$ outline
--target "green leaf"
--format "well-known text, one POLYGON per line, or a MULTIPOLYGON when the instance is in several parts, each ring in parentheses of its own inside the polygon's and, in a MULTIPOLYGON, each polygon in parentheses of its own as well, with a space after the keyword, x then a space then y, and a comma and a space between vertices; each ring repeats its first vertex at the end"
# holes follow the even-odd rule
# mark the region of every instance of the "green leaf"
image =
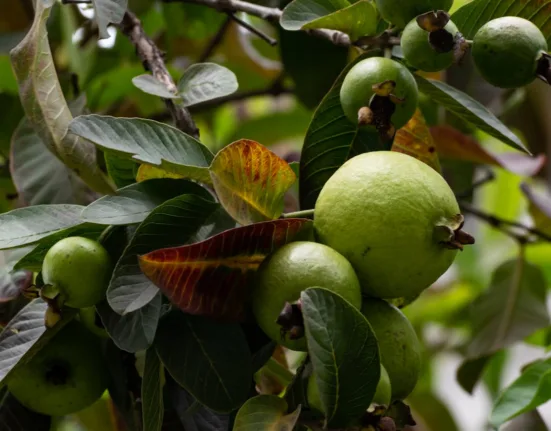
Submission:
POLYGON ((142 405, 143 431, 161 431, 163 423, 164 411, 163 394, 164 370, 155 348, 149 348, 146 353, 144 370, 142 384, 142 405))
POLYGON ((322 288, 310 288, 301 293, 301 300, 309 352, 313 365, 321 400, 324 405, 328 427, 340 427, 350 425, 364 413, 373 399, 380 376, 380 363, 377 339, 366 318, 356 309, 340 296, 322 288))
POLYGON ((353 42, 364 36, 371 36, 376 34, 379 20, 378 14, 373 3, 367 0, 360 0, 355 3, 345 8, 309 22, 301 27, 303 30, 316 29, 323 29, 323 28, 341 31, 348 34, 353 42))
POLYGON ((108 116, 89 115, 76 117, 71 123, 70 130, 75 134, 91 141, 99 147, 107 151, 113 151, 120 155, 124 155, 136 161, 160 167, 170 172, 184 175, 192 179, 203 181, 210 181, 208 169, 213 157, 209 149, 192 137, 171 126, 151 120, 132 118, 117 118, 108 116))
POLYGON ((176 94, 169 91, 165 84, 162 83, 153 76, 148 74, 142 74, 132 79, 132 83, 141 90, 146 93, 166 99, 178 99, 180 96, 176 94))
POLYGON ((51 0, 37 1, 33 25, 25 37, 18 46, 11 51, 11 61, 19 85, 21 102, 28 119, 32 126, 49 150, 73 170, 95 191, 108 194, 114 191, 112 186, 97 164, 95 148, 90 143, 68 132, 68 126, 72 119, 71 113, 64 97, 56 72, 48 40, 48 35, 46 25, 52 7, 55 2, 51 0))
POLYGON ((294 429, 300 413, 301 408, 299 407, 293 412, 287 415, 288 406, 285 400, 275 395, 259 395, 250 399, 240 408, 235 419, 233 431, 260 431, 289 430, 294 429))
POLYGON ((105 225, 126 225, 136 223, 140 223, 148 216, 150 212, 163 203, 168 200, 184 194, 204 194, 204 189, 199 185, 186 180, 160 179, 154 179, 134 184, 118 190, 117 195, 103 197, 94 202, 83 210, 81 217, 84 221, 105 225))
POLYGON ((472 124, 493 137, 514 148, 525 152, 530 153, 519 138, 485 107, 477 101, 466 94, 441 81, 426 79, 414 73, 420 91, 430 97, 431 99, 440 104, 446 109, 460 118, 472 124))
POLYGON ((551 0, 475 0, 462 7, 453 14, 452 19, 467 39, 473 39, 475 34, 484 24, 493 19, 505 16, 518 16, 532 21, 540 29, 551 45, 551 22, 549 19, 549 7, 551 7, 551 0))
POLYGON ((374 133, 357 132, 356 126, 349 121, 343 111, 340 101, 340 88, 347 73, 356 63, 364 59, 377 55, 380 51, 372 51, 361 55, 347 66, 342 72, 315 112, 305 137, 301 156, 299 184, 301 209, 313 208, 320 192, 324 184, 333 174, 349 157, 369 149, 373 150, 382 149, 378 135, 374 133))
POLYGON ((293 31, 301 30, 305 24, 350 6, 350 2, 346 0, 294 0, 284 8, 280 21, 281 26, 286 30, 293 31))
POLYGON ((72 236, 79 236, 97 240, 101 233, 105 230, 105 226, 87 223, 83 223, 60 231, 41 239, 36 247, 20 259, 14 266, 15 269, 26 269, 38 272, 41 270, 42 264, 46 254, 53 245, 62 239, 72 236))
POLYGON ((111 338, 118 348, 124 351, 132 353, 145 350, 152 345, 154 339, 161 313, 162 297, 158 291, 149 302, 138 310, 127 313, 122 316, 114 311, 105 300, 96 306, 96 309, 106 330, 111 338))
POLYGON ((423 423, 428 429, 452 431, 458 431, 459 429, 447 405, 438 397, 434 394, 429 392, 424 392, 414 391, 407 399, 408 404, 422 420, 423 423))
POLYGON ((507 261, 496 269, 492 277, 489 289, 478 298, 472 305, 472 320, 474 337, 468 348, 468 356, 474 358, 487 355, 522 340, 527 336, 539 329, 549 325, 549 315, 545 304, 547 287, 544 276, 540 268, 525 261, 522 255, 515 260, 507 261))
POLYGON ((158 288, 144 275, 139 266, 138 256, 145 254, 157 249, 183 245, 207 220, 211 214, 219 208, 218 204, 214 203, 210 194, 205 189, 198 187, 200 189, 194 194, 186 194, 167 201, 152 211, 149 215, 139 226, 115 268, 107 292, 107 298, 112 309, 118 313, 123 315, 139 309, 149 303, 159 292, 158 288))
POLYGON ((467 359, 463 361, 457 371, 456 379, 463 389, 471 395, 473 392, 474 388, 480 379, 488 363, 492 357, 490 354, 486 356, 482 356, 474 359, 467 359))
POLYGON ((56 232, 76 225, 81 223, 80 214, 84 207, 77 205, 59 204, 57 205, 39 205, 17 209, 0 215, 0 249, 11 248, 34 243, 56 232))
POLYGON ((94 7, 95 15, 95 19, 98 25, 100 39, 110 38, 107 29, 109 24, 119 24, 122 20, 127 8, 128 0, 92 0, 94 7))
POLYGON ((135 162, 124 157, 122 157, 112 152, 106 152, 104 155, 107 172, 118 188, 121 188, 135 183, 135 170, 137 167, 135 162))
POLYGON ((512 384, 503 391, 496 401, 492 411, 490 421, 496 428, 507 421, 521 414, 534 409, 551 399, 551 358, 543 361, 539 361, 531 365, 524 370, 520 377, 515 380, 512 384))
POLYGON ((173 378, 202 404, 218 412, 229 412, 241 405, 248 398, 252 377, 252 360, 246 339, 239 325, 186 314, 179 311, 174 311, 162 319, 158 329, 155 346, 163 364, 173 378))
POLYGON ((235 74, 230 70, 224 67, 214 63, 198 63, 191 66, 187 69, 177 84, 180 97, 182 98, 183 105, 187 107, 203 102, 232 94, 238 89, 238 83, 235 74))

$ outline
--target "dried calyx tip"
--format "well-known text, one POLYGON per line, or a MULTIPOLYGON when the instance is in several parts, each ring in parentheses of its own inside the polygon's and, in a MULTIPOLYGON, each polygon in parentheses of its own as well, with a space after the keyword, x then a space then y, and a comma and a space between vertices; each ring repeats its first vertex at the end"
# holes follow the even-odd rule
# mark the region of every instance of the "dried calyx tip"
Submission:
POLYGON ((440 244, 449 249, 454 249, 463 250, 465 245, 471 245, 475 243, 474 237, 462 230, 464 223, 464 217, 462 214, 458 214, 448 219, 444 219, 441 223, 436 226, 435 232, 438 238, 440 244))
POLYGON ((281 336, 283 340, 287 335, 290 340, 296 340, 302 338, 304 335, 304 322, 302 313, 300 300, 293 304, 286 302, 276 321, 277 324, 281 326, 281 336))

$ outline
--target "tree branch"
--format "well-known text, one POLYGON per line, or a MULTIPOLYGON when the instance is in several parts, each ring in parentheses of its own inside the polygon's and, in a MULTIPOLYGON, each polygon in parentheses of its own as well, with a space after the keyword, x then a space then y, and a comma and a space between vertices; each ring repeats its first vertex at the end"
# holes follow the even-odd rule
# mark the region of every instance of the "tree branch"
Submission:
MULTIPOLYGON (((137 53, 141 59, 146 70, 150 71, 157 80, 165 85, 168 90, 175 93, 178 89, 166 67, 162 53, 153 41, 146 35, 139 19, 131 12, 127 10, 119 27, 122 33, 127 36, 136 49, 137 53)), ((185 133, 197 138, 200 133, 194 122, 188 109, 180 105, 169 99, 163 99, 164 102, 176 126, 185 133)))

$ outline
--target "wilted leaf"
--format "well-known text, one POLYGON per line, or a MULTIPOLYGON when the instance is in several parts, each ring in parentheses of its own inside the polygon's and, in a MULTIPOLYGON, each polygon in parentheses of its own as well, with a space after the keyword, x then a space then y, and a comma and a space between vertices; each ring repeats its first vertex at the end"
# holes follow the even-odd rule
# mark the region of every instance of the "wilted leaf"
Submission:
POLYGON ((306 219, 288 219, 258 223, 225 231, 202 242, 179 247, 160 249, 140 257, 140 266, 144 274, 157 285, 172 302, 187 313, 232 319, 239 319, 243 317, 249 279, 267 255, 282 245, 310 234, 311 221, 306 219))
POLYGON ((149 348, 146 353, 145 362, 142 385, 142 405, 143 431, 159 431, 162 429, 164 413, 163 393, 164 377, 164 370, 155 348, 149 348))
POLYGON ((179 95, 182 99, 184 106, 188 107, 203 102, 225 96, 234 93, 238 88, 238 83, 235 74, 230 70, 224 67, 214 63, 198 63, 190 66, 184 73, 182 77, 177 84, 179 95))
POLYGON ((284 203, 284 195, 296 180, 296 176, 288 163, 257 142, 243 139, 227 146, 218 153, 211 164, 210 171, 213 184, 221 204, 234 219, 243 225, 277 218, 282 214, 284 203))
POLYGON ((239 410, 235 419, 233 431, 260 431, 289 430, 293 429, 299 417, 301 408, 297 408, 294 412, 287 414, 288 407, 285 400, 275 395, 259 395, 248 400, 239 410))
POLYGON ((539 267, 525 261, 522 255, 515 260, 507 261, 495 270, 488 290, 484 293, 473 303, 472 310, 473 333, 474 337, 468 348, 469 357, 474 358, 490 354, 521 340, 542 327, 549 325, 549 317, 545 303, 546 293, 546 282, 544 276, 539 267))
MULTIPOLYGON (((186 175, 176 174, 155 166, 144 164, 139 166, 136 176, 136 181, 141 182, 145 181, 149 179, 159 179, 163 178, 176 179, 180 179, 185 178, 186 175)), ((205 179, 203 182, 210 184, 210 176, 207 180, 207 176, 205 174, 205 179)))
POLYGON ((526 183, 521 183, 521 189, 529 204, 529 211, 532 218, 537 229, 551 236, 551 197, 540 192, 535 191, 526 183))
POLYGON ((189 178, 201 181, 209 178, 208 169, 213 157, 209 149, 192 137, 171 126, 151 120, 135 118, 117 118, 108 116, 92 115, 76 117, 70 124, 70 130, 77 135, 87 139, 107 151, 112 151, 119 155, 123 155, 136 161, 145 163, 160 167, 174 173, 181 174, 189 178))
POLYGON ((162 83, 153 76, 148 74, 143 74, 132 79, 132 83, 138 88, 144 92, 153 95, 163 98, 168 99, 174 98, 175 99, 179 98, 179 95, 171 92, 167 89, 166 85, 162 83))
POLYGON ((119 24, 122 20, 127 8, 128 0, 92 0, 95 12, 95 19, 98 25, 100 39, 110 38, 110 36, 107 30, 108 24, 119 24))
POLYGON ((314 369, 320 397, 324 407, 329 429, 349 425, 358 419, 368 408, 373 398, 380 376, 380 363, 377 339, 366 318, 356 309, 339 295, 322 288, 310 288, 301 293, 301 300, 309 352, 314 369))
POLYGON ((286 6, 281 17, 280 22, 281 26, 286 30, 296 31, 302 29, 305 24, 350 6, 350 3, 346 0, 294 0, 286 6))
POLYGON ((19 85, 21 101, 28 119, 34 129, 50 151, 62 160, 67 166, 75 171, 93 190, 108 194, 113 192, 113 187, 100 169, 96 162, 96 153, 94 147, 84 140, 68 132, 68 127, 72 117, 58 80, 48 40, 46 24, 55 1, 46 0, 36 2, 34 22, 26 36, 17 47, 11 51, 11 59, 14 71, 19 85))
POLYGON ((547 158, 543 154, 533 157, 520 153, 513 152, 507 153, 495 154, 490 151, 483 148, 477 140, 448 125, 443 125, 439 126, 433 126, 430 130, 439 155, 442 157, 451 159, 498 166, 522 176, 532 176, 537 174, 545 164, 547 158))
POLYGON ((425 120, 421 112, 418 108, 415 114, 411 120, 403 127, 398 130, 395 136, 392 148, 392 151, 407 154, 420 160, 430 166, 438 172, 442 171, 440 165, 434 142, 429 129, 426 124, 425 120))

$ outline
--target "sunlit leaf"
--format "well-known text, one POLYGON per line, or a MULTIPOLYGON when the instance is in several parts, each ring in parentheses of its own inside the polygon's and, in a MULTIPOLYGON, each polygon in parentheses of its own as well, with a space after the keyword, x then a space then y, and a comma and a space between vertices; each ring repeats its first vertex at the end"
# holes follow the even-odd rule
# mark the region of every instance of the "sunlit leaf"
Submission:
POLYGON ((213 184, 221 204, 235 220, 244 225, 256 222, 274 219, 280 216, 283 210, 285 194, 297 178, 288 163, 257 142, 243 139, 229 145, 220 151, 213 160, 210 170, 213 184))
POLYGON ((235 92, 238 88, 238 83, 235 74, 230 70, 224 67, 214 63, 198 63, 191 66, 185 71, 182 77, 177 84, 178 90, 184 106, 190 106, 213 99, 229 95, 235 92))
POLYGON ((420 160, 430 166, 438 172, 442 171, 441 170, 437 152, 430 131, 420 110, 418 108, 415 114, 411 120, 403 127, 398 130, 393 142, 392 151, 407 154, 420 160))
POLYGON ((173 98, 175 99, 180 97, 176 94, 171 92, 167 89, 166 85, 161 82, 151 75, 147 74, 143 74, 133 78, 132 83, 138 88, 146 93, 167 99, 173 98))
POLYGON ((294 412, 287 414, 288 407, 285 400, 275 395, 260 395, 250 399, 241 407, 236 416, 233 431, 269 431, 294 429, 294 427, 297 422, 301 408, 297 408, 294 412))
POLYGON ((232 319, 239 319, 243 317, 245 309, 245 301, 248 290, 247 282, 267 255, 284 244, 310 235, 311 221, 306 219, 288 219, 264 222, 228 230, 201 242, 180 247, 162 249, 140 256, 140 266, 144 274, 157 285, 174 304, 187 313, 232 319))
MULTIPOLYGON (((158 179, 162 178, 177 179, 185 178, 185 175, 178 174, 170 172, 166 170, 152 165, 143 164, 139 166, 136 176, 136 182, 142 182, 151 179, 158 179)), ((210 176, 207 170, 204 177, 203 182, 210 184, 211 183, 210 176)))
POLYGON ((281 26, 287 30, 300 30, 305 24, 350 6, 350 2, 346 0, 294 0, 285 7, 280 22, 281 26))

